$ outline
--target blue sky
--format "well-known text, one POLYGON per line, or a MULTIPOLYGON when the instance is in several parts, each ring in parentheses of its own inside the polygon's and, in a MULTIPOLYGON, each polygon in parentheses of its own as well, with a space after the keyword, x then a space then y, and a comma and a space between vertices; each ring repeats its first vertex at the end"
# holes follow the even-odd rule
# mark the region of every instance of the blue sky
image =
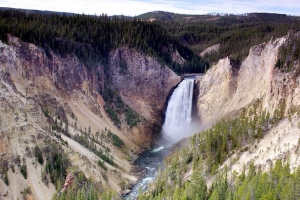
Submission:
POLYGON ((0 7, 7 7, 32 9, 67 12, 91 14, 96 14, 98 15, 104 13, 110 15, 121 15, 119 14, 133 16, 152 11, 158 11, 158 10, 178 13, 187 14, 196 14, 219 13, 230 13, 239 14, 255 12, 281 13, 300 16, 300 5, 299 0, 218 0, 220 1, 212 0, 211 1, 205 0, 127 0, 0 0, 0 7))

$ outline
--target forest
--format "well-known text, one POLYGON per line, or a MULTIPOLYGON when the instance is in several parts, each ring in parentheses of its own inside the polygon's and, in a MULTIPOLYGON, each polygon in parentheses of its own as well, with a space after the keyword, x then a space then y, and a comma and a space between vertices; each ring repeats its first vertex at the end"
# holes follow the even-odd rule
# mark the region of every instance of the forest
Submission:
POLYGON ((1 41, 7 42, 7 33, 19 38, 24 42, 29 42, 44 48, 48 56, 51 57, 50 50, 64 57, 68 55, 76 55, 90 70, 96 62, 100 62, 104 65, 107 64, 110 51, 124 45, 126 45, 148 55, 155 57, 161 64, 166 65, 174 70, 178 74, 189 72, 203 72, 206 66, 208 69, 208 63, 202 59, 185 45, 169 34, 165 28, 159 24, 141 20, 136 18, 120 17, 110 17, 106 15, 96 16, 80 14, 69 15, 63 14, 49 14, 27 13, 23 10, 10 10, 0 10, 0 37, 1 41), (182 65, 172 61, 171 53, 177 51, 187 61, 182 65))
POLYGON ((162 26, 166 27, 168 33, 172 35, 184 44, 190 47, 194 52, 198 54, 209 47, 216 44, 220 44, 219 50, 207 54, 204 58, 209 61, 210 65, 214 64, 220 59, 229 56, 235 60, 242 61, 248 54, 250 47, 266 42, 273 38, 283 37, 287 34, 289 30, 300 31, 300 18, 296 16, 290 16, 283 14, 261 13, 252 13, 239 15, 229 14, 188 15, 183 15, 165 12, 153 12, 137 16, 143 19, 149 19, 153 18, 157 19, 157 23, 162 24, 162 26))
MULTIPOLYGON (((196 170, 192 175, 191 180, 184 183, 180 182, 180 179, 176 186, 166 185, 168 183, 163 181, 163 179, 159 179, 156 186, 156 190, 144 194, 140 194, 139 200, 158 200, 162 199, 185 200, 222 200, 245 199, 258 199, 265 200, 276 199, 295 200, 300 198, 299 192, 300 188, 300 170, 299 166, 294 172, 290 171, 288 164, 283 164, 282 160, 278 160, 273 168, 268 172, 262 172, 261 169, 256 170, 252 162, 247 173, 246 174, 244 169, 241 175, 231 174, 231 181, 228 180, 229 176, 226 171, 224 172, 220 172, 216 177, 210 188, 209 189, 204 178, 200 172, 196 170)), ((167 176, 164 174, 159 174, 159 176, 167 176)))
MULTIPOLYGON (((277 61, 276 66, 278 68, 283 72, 290 72, 293 68, 295 65, 296 67, 295 62, 300 61, 300 35, 298 34, 293 34, 293 32, 289 35, 287 43, 281 46, 279 50, 279 57, 277 61)), ((298 76, 300 72, 299 65, 298 66, 296 69, 296 73, 295 76, 298 76)))

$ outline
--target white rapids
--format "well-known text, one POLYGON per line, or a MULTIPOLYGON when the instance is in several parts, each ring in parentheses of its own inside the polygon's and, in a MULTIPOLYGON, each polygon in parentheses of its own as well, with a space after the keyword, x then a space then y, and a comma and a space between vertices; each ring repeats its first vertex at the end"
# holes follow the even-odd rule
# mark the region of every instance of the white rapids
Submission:
POLYGON ((163 146, 159 146, 161 147, 156 148, 151 151, 152 153, 156 153, 165 148, 163 146))

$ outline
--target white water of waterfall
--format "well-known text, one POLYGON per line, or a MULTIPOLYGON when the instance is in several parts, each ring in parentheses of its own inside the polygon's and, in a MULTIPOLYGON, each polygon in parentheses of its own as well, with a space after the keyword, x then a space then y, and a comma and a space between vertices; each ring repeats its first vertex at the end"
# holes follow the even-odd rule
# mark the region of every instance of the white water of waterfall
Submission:
POLYGON ((191 135, 191 129, 190 125, 192 121, 192 103, 194 84, 194 79, 184 79, 173 92, 169 101, 166 112, 165 121, 163 125, 163 133, 168 137, 176 141, 188 136, 191 135))

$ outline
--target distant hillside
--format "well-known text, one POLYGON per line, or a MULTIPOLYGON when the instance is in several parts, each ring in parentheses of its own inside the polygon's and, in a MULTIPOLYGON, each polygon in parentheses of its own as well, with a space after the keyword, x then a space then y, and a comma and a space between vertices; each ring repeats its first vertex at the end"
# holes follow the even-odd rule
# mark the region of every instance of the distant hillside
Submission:
MULTIPOLYGON (((45 10, 43 11, 39 10, 27 9, 17 9, 17 10, 22 11, 23 11, 27 14, 33 14, 48 15, 54 15, 52 14, 61 15, 65 15, 69 16, 72 15, 76 15, 73 13, 63 12, 49 11, 45 10)), ((9 10, 16 10, 15 8, 4 7, 0 7, 1 12, 2 11, 9 10)))
POLYGON ((203 21, 215 20, 215 15, 196 15, 180 14, 162 11, 152 11, 154 12, 150 12, 142 14, 136 17, 144 20, 155 19, 156 21, 169 22, 171 21, 176 22, 184 22, 203 21))
POLYGON ((186 22, 207 21, 214 22, 220 25, 226 21, 228 26, 236 23, 251 22, 269 22, 273 23, 275 22, 280 23, 285 22, 289 22, 292 20, 300 20, 300 16, 292 16, 284 14, 272 13, 257 13, 235 14, 228 14, 212 13, 199 15, 193 14, 179 14, 170 12, 160 11, 154 11, 139 15, 137 18, 145 20, 151 19, 155 19, 157 21, 162 21, 166 22, 167 21, 180 22, 184 21, 186 22))
POLYGON ((300 29, 300 16, 289 16, 284 14, 266 13, 252 13, 240 15, 226 14, 190 15, 184 15, 159 11, 157 12, 152 12, 137 16, 144 20, 149 20, 149 19, 165 26, 169 33, 179 40, 193 49, 195 53, 201 53, 207 48, 220 43, 219 51, 213 51, 205 56, 211 63, 215 63, 220 59, 229 56, 236 60, 243 60, 248 54, 250 47, 270 40, 271 38, 282 37, 290 30, 299 31, 300 29))

